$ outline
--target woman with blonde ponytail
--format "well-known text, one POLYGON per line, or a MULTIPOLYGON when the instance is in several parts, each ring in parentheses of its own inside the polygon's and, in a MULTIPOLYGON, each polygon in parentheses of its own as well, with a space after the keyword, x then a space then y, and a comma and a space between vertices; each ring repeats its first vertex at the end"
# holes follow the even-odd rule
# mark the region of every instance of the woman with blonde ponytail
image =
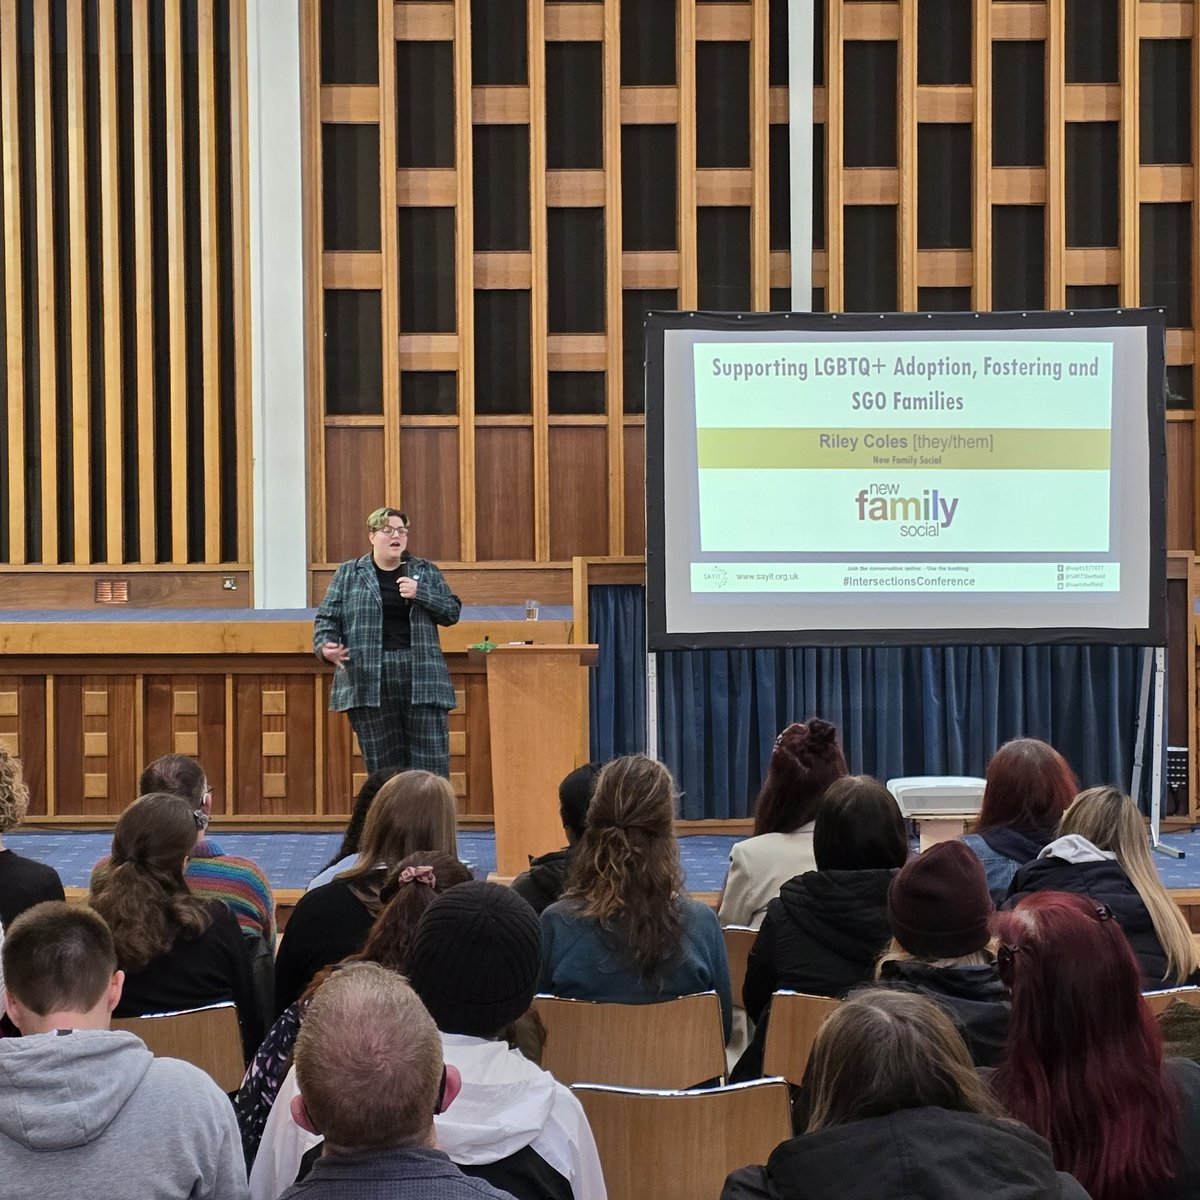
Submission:
POLYGON ((1056 840, 1047 845, 1037 859, 1017 872, 1004 907, 1011 908, 1026 894, 1050 890, 1081 893, 1109 906, 1122 928, 1139 963, 1145 991, 1196 982, 1200 958, 1186 920, 1161 883, 1151 859, 1145 822, 1130 797, 1114 786, 1100 786, 1081 792, 1062 816, 1056 840))
POLYGON ((184 868, 199 835, 200 823, 190 801, 164 793, 154 793, 137 798, 121 815, 114 831, 111 860, 95 872, 88 903, 104 918, 112 932, 120 969, 126 973, 122 996, 114 1016, 125 1017, 183 1010, 231 1000, 237 1007, 245 1058, 249 1061, 263 1036, 263 1018, 255 993, 249 955, 235 915, 225 904, 192 895, 184 879, 184 868))
POLYGON ((627 1003, 649 1003, 714 989, 720 996, 726 1039, 730 1033, 731 1001, 728 967, 720 928, 712 910, 686 896, 673 825, 676 791, 670 772, 660 763, 638 755, 616 759, 602 770, 588 812, 585 832, 575 852, 565 897, 543 911, 540 991, 571 998, 627 1003))

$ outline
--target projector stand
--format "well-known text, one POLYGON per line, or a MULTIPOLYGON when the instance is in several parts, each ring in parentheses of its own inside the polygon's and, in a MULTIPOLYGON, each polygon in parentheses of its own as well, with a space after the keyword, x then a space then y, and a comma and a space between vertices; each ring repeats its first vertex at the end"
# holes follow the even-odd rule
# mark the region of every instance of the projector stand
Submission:
POLYGON ((1153 719, 1151 747, 1150 794, 1150 835, 1153 850, 1177 859, 1185 858, 1184 852, 1161 841, 1162 773, 1165 713, 1164 696, 1165 662, 1165 647, 1154 647, 1152 651, 1148 647, 1142 651, 1142 678, 1135 738, 1135 752, 1130 796, 1136 801, 1141 787, 1143 750, 1145 730, 1151 703, 1151 675, 1153 670, 1153 719))

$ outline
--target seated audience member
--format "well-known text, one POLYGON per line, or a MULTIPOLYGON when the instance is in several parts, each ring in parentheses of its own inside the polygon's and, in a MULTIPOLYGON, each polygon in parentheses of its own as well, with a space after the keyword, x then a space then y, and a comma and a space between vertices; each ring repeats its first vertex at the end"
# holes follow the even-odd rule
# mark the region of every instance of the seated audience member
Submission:
POLYGON ((381 908, 380 891, 389 871, 410 854, 421 851, 442 853, 457 858, 455 795, 448 780, 429 772, 416 770, 399 773, 382 786, 367 816, 358 863, 329 883, 308 892, 298 901, 276 955, 276 1016, 294 1003, 318 971, 360 950, 381 908))
POLYGON ((539 913, 560 898, 566 884, 573 852, 584 832, 587 812, 601 769, 600 764, 588 763, 570 772, 559 784, 560 816, 568 843, 565 848, 530 859, 530 868, 513 879, 511 887, 539 913))
MULTIPOLYGON (((522 1200, 604 1200, 605 1190, 596 1148, 582 1108, 571 1092, 501 1039, 530 1006, 534 994, 539 954, 539 923, 530 906, 506 887, 471 881, 457 886, 435 899, 422 916, 408 953, 407 977, 441 1032, 444 1061, 458 1070, 462 1086, 452 1109, 434 1118, 437 1143, 466 1174, 476 1176, 522 1200)), ((302 1159, 318 1139, 298 1128, 287 1116, 296 1085, 294 1071, 286 1079, 270 1115, 250 1179, 253 1200, 273 1200, 296 1175, 302 1159)))
POLYGON ((882 985, 920 993, 941 1007, 954 1021, 976 1066, 993 1066, 1002 1058, 1008 1028, 1009 1004, 990 943, 989 923, 994 911, 981 862, 959 841, 938 843, 908 862, 893 879, 888 896, 888 922, 894 939, 877 966, 876 977, 882 985))
POLYGON ((3 950, 6 1009, 23 1036, 0 1041, 0 1191, 7 1200, 175 1200, 240 1200, 248 1194, 236 1125, 228 1101, 204 1071, 178 1060, 156 1057, 131 1033, 109 1031, 110 1017, 120 998, 123 980, 110 931, 98 915, 86 908, 48 901, 29 910, 9 927, 3 950))
POLYGON ((246 944, 236 918, 226 905, 194 895, 184 880, 185 863, 196 841, 199 823, 190 802, 177 796, 157 793, 139 798, 122 813, 114 830, 111 861, 93 877, 89 902, 111 928, 119 965, 125 974, 125 984, 115 1015, 125 1017, 190 1009, 232 999, 237 1008, 246 1060, 250 1059, 262 1038, 263 1025, 246 944))
POLYGON ((829 785, 848 773, 834 725, 815 718, 807 723, 791 723, 777 737, 770 759, 767 777, 756 801, 753 836, 734 845, 718 914, 721 926, 760 926, 768 905, 786 881, 816 867, 813 852, 813 829, 819 806, 829 785))
POLYGON ((410 987, 397 974, 374 965, 360 964, 337 973, 314 998, 296 1045, 296 1076, 300 1090, 290 1105, 294 1118, 305 1130, 324 1138, 323 1154, 307 1177, 283 1194, 290 1200, 345 1200, 349 1197, 386 1196, 391 1200, 512 1200, 509 1195, 463 1173, 438 1146, 433 1117, 454 1103, 460 1083, 457 1069, 444 1063, 437 1027, 410 987))
POLYGON ((674 829, 675 783, 665 765, 637 755, 615 759, 603 768, 587 815, 585 834, 576 849, 564 898, 543 911, 540 991, 568 998, 627 1003, 649 1003, 715 989, 720 998, 726 1042, 730 1035, 732 1007, 728 967, 721 931, 712 910, 686 895, 674 829))
MULTIPOLYGON (((375 963, 403 975, 406 968, 407 952, 421 914, 438 894, 472 878, 467 866, 447 855, 418 853, 404 859, 392 870, 380 891, 380 901, 384 906, 361 951, 344 959, 342 965, 362 961, 375 963)), ((296 1003, 288 1007, 272 1026, 249 1067, 242 1085, 234 1101, 247 1165, 253 1165, 266 1120, 292 1060, 292 1051, 309 1002, 323 982, 339 967, 335 965, 319 971, 296 1003)))
POLYGON ((1054 837, 1059 819, 1078 791, 1078 781, 1065 759, 1051 745, 1033 738, 1017 738, 1000 747, 989 762, 982 805, 972 833, 961 838, 964 844, 981 859, 993 900, 998 906, 1006 895, 1013 876, 1020 867, 1033 860, 1054 837))
POLYGON ((1104 786, 1082 792, 1062 817, 1057 836, 1033 862, 1017 871, 1005 907, 1010 909, 1024 895, 1041 891, 1063 891, 1083 894, 1109 906, 1127 937, 1140 965, 1143 989, 1149 990, 1196 982, 1200 958, 1187 921, 1162 884, 1151 859, 1144 821, 1131 799, 1116 787, 1104 786))
POLYGON ((25 817, 29 801, 29 793, 23 778, 20 761, 0 745, 0 927, 7 927, 25 910, 43 901, 64 899, 65 895, 61 879, 53 868, 4 847, 2 837, 20 826, 25 817))
POLYGON ((1046 1140, 1008 1117, 976 1075, 962 1040, 943 1010, 922 996, 875 988, 857 991, 826 1019, 817 1037, 810 1064, 813 1100, 806 1132, 777 1146, 764 1166, 746 1167, 729 1175, 721 1200, 862 1200, 1089 1200, 1075 1179, 1057 1172, 1046 1140))
POLYGON ((1160 1035, 1149 1009, 1140 996, 1140 969, 1109 907, 1079 895, 1041 891, 1022 900, 1013 911, 996 916, 1001 972, 1011 991, 1012 1011, 1007 1056, 991 1078, 993 1090, 1011 1114, 1048 1139, 1058 1168, 1074 1174, 1095 1200, 1180 1200, 1200 1196, 1200 1066, 1187 1059, 1163 1059, 1160 1035))
POLYGON ((367 815, 379 791, 385 783, 399 773, 399 768, 389 767, 372 772, 365 780, 357 795, 339 848, 320 873, 309 882, 305 890, 311 890, 332 881, 336 876, 356 865, 360 856, 360 842, 367 815))
POLYGON ((868 776, 846 776, 828 788, 813 831, 817 868, 784 883, 778 898, 772 900, 749 955, 743 989, 743 1005, 750 1020, 756 1023, 752 1041, 731 1073, 734 1082, 761 1077, 771 995, 780 989, 839 998, 872 976, 876 962, 890 941, 886 910, 888 890, 894 875, 907 859, 909 848, 903 820, 896 802, 883 784, 868 776))

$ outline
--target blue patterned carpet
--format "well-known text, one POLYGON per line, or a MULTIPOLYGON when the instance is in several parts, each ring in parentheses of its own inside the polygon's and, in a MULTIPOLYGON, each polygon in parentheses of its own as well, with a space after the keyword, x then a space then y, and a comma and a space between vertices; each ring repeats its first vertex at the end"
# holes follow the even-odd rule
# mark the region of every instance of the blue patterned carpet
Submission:
MULTIPOLYGON (((339 846, 342 835, 333 833, 222 833, 218 828, 213 834, 227 853, 249 858, 259 863, 266 871, 275 889, 303 888, 326 865, 339 846)), ((111 849, 111 834, 98 832, 27 832, 6 835, 5 844, 15 851, 51 865, 59 872, 65 886, 86 887, 93 865, 111 849)), ((730 847, 737 839, 732 837, 694 836, 679 839, 687 886, 692 891, 717 891, 722 886, 730 847)), ((459 854, 480 879, 496 868, 494 838, 490 832, 463 832, 458 835, 459 854)), ((1200 862, 1196 877, 1200 881, 1200 862)))

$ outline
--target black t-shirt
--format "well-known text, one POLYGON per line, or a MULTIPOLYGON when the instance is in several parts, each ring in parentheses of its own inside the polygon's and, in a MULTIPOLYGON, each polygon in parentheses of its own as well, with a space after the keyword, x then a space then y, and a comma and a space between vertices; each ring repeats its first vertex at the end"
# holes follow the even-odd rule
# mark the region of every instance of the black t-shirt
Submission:
POLYGON ((56 871, 47 865, 17 854, 8 848, 0 851, 0 925, 7 927, 24 911, 43 901, 64 900, 65 894, 61 880, 56 871))
POLYGON ((393 570, 384 570, 376 564, 375 568, 381 592, 383 613, 382 649, 408 648, 411 644, 409 612, 409 601, 400 595, 397 582, 406 569, 405 563, 393 570))

